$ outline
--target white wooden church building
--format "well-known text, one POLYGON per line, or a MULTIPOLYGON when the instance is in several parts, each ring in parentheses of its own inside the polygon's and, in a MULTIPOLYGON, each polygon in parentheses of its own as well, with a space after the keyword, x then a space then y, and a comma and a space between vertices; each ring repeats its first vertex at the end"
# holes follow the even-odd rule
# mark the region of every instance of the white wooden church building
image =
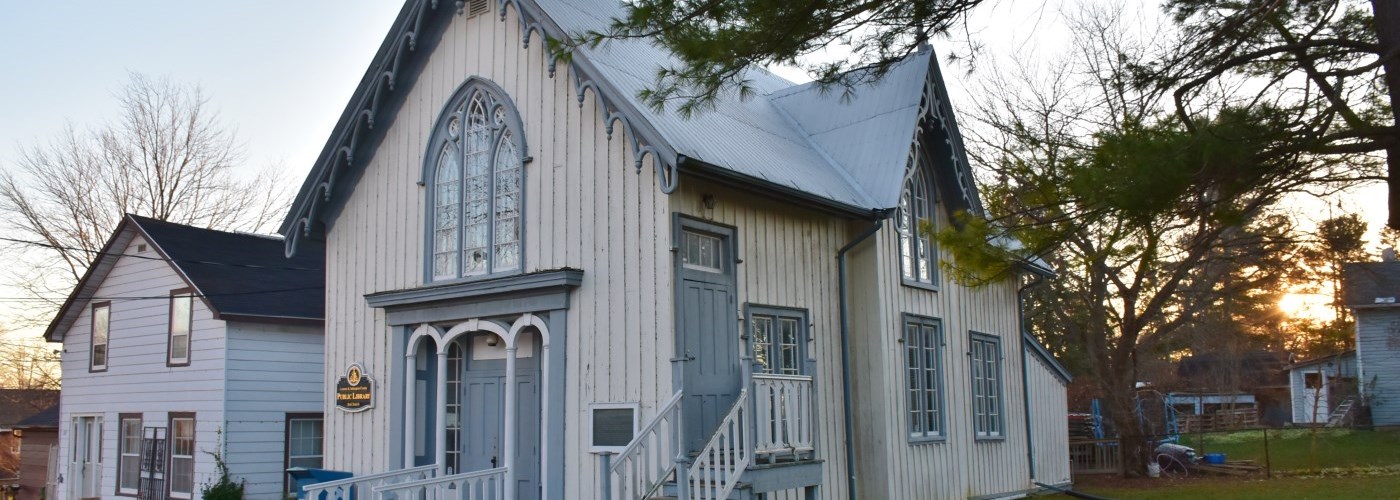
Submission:
POLYGON ((748 74, 757 96, 722 99, 713 110, 688 118, 642 105, 635 96, 672 57, 644 41, 612 42, 555 62, 544 39, 601 27, 621 12, 616 0, 408 0, 348 105, 281 228, 292 254, 323 240, 326 254, 325 366, 328 384, 356 364, 373 384, 368 404, 351 413, 326 403, 324 466, 354 472, 357 477, 316 489, 354 488, 381 497, 428 489, 476 498, 886 498, 985 498, 1013 496, 1069 481, 1064 370, 1019 327, 1018 292, 1049 269, 1027 262, 1022 276, 976 289, 956 285, 937 265, 947 254, 912 229, 920 218, 948 225, 951 212, 982 210, 933 51, 913 54, 877 85, 859 87, 849 100, 754 69, 748 74))

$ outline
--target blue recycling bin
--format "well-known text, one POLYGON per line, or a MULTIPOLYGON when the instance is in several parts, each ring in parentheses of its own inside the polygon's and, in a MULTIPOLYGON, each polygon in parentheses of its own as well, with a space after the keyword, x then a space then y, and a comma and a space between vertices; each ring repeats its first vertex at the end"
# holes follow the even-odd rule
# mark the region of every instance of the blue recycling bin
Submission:
MULTIPOLYGON (((303 487, 314 484, 349 478, 353 476, 351 472, 312 468, 293 467, 286 470, 294 482, 296 489, 296 499, 301 500, 307 500, 303 487)), ((335 498, 313 499, 314 500, 355 500, 355 491, 349 491, 348 497, 339 499, 335 498)))

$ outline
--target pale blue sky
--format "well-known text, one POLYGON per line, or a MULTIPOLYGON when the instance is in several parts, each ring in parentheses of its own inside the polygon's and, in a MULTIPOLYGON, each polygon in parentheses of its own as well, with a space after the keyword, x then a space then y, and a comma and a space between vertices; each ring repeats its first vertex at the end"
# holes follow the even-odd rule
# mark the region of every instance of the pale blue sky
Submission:
POLYGON ((67 120, 83 128, 110 118, 116 111, 113 93, 126 82, 129 70, 201 85, 225 123, 235 129, 245 148, 249 171, 274 163, 285 166, 289 179, 299 183, 317 154, 402 3, 392 0, 308 1, 239 0, 235 1, 39 1, 0 0, 0 135, 0 166, 15 160, 17 147, 55 136, 67 120))

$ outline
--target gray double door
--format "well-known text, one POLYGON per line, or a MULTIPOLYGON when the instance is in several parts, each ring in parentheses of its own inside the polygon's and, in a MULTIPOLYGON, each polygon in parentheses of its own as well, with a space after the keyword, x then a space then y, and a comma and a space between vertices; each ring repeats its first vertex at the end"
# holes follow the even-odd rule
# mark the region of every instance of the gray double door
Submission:
POLYGON ((737 399, 742 383, 740 360, 741 345, 738 328, 738 312, 735 294, 735 248, 732 228, 679 218, 678 244, 678 273, 680 278, 678 291, 679 321, 677 332, 678 359, 681 363, 685 441, 688 451, 697 452, 702 449, 737 399))
MULTIPOLYGON (((457 472, 471 472, 504 466, 506 372, 504 359, 473 359, 481 357, 468 346, 461 361, 461 383, 457 390, 460 398, 461 426, 456 439, 449 439, 450 447, 454 442, 460 453, 456 460, 457 472)), ((531 500, 540 498, 540 392, 538 388, 538 359, 537 355, 517 359, 516 381, 517 393, 516 429, 518 437, 514 467, 517 486, 517 499, 531 500)), ((471 346, 470 340, 463 340, 463 344, 471 346)))

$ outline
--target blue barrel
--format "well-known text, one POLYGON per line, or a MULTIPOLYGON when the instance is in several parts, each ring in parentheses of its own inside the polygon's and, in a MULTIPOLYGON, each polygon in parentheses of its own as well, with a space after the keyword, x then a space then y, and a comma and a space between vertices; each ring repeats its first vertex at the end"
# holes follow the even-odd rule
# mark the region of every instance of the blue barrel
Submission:
POLYGON ((1206 463, 1211 464, 1218 465, 1222 465, 1226 463, 1226 454, 1222 453, 1207 453, 1205 456, 1206 463))
MULTIPOLYGON (((296 489, 296 496, 298 500, 307 500, 303 488, 304 486, 337 480, 349 478, 353 476, 351 472, 312 468, 293 467, 286 470, 287 474, 293 479, 296 489)), ((353 490, 345 500, 354 500, 355 497, 353 490)), ((319 500, 337 500, 335 499, 316 499, 319 500)))

